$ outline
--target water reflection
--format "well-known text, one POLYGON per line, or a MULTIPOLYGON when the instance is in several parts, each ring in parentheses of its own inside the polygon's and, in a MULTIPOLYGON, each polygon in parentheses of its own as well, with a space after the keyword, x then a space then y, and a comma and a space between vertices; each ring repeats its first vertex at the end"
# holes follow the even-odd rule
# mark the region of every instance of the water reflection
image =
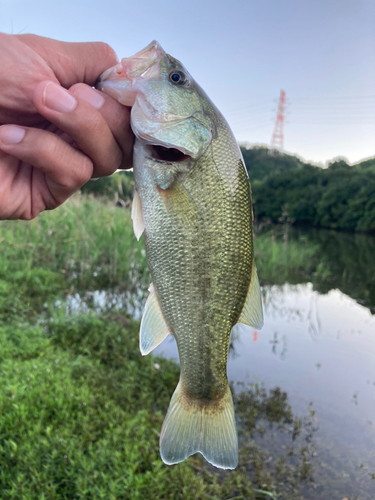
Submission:
POLYGON ((143 287, 139 287, 127 291, 107 290, 97 290, 93 292, 89 292, 75 293, 68 296, 64 302, 58 301, 54 304, 56 308, 63 307, 65 314, 71 315, 86 314, 91 311, 100 315, 118 312, 122 314, 124 313, 128 316, 136 320, 140 320, 146 298, 148 294, 147 288, 143 287))
POLYGON ((375 470, 375 435, 374 431, 375 399, 375 319, 368 310, 338 290, 331 290, 327 295, 319 295, 311 283, 302 285, 265 286, 265 324, 257 342, 253 342, 251 329, 238 325, 235 330, 237 340, 233 348, 238 355, 228 363, 229 379, 235 381, 259 379, 269 388, 279 385, 288 395, 288 400, 296 415, 303 415, 309 402, 313 401, 319 425, 315 438, 316 453, 323 466, 316 467, 314 478, 316 488, 320 487, 321 497, 313 493, 304 492, 304 498, 314 500, 318 498, 344 498, 361 494, 360 498, 374 499, 375 485, 371 475, 375 470), (369 470, 367 474, 358 466, 364 462, 369 470))
POLYGON ((286 282, 290 284, 312 283, 315 290, 324 295, 333 289, 338 289, 375 313, 375 237, 363 234, 356 234, 325 230, 312 229, 308 230, 285 227, 275 229, 266 233, 261 233, 256 241, 259 245, 260 257, 257 261, 260 279, 265 284, 282 284, 286 282), (283 263, 283 272, 275 275, 278 261, 283 263), (271 241, 273 248, 272 255, 269 250, 271 241), (291 256, 298 254, 294 261, 291 256))
POLYGON ((272 388, 268 391, 257 383, 247 385, 239 384, 234 390, 234 400, 238 422, 240 449, 239 466, 243 468, 253 483, 264 489, 275 493, 279 499, 284 498, 290 500, 294 498, 301 498, 301 489, 314 490, 314 470, 317 464, 316 451, 313 437, 319 425, 313 409, 308 407, 303 417, 295 416, 288 401, 288 395, 278 387, 272 388))

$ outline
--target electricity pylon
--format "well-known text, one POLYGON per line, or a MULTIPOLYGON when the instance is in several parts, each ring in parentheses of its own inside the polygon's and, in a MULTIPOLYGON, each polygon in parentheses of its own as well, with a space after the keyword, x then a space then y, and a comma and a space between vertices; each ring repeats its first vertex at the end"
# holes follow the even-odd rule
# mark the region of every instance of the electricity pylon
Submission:
POLYGON ((285 95, 286 95, 285 91, 281 90, 280 95, 278 109, 274 129, 271 140, 270 150, 270 154, 274 154, 276 150, 282 151, 284 147, 284 121, 285 99, 285 95))

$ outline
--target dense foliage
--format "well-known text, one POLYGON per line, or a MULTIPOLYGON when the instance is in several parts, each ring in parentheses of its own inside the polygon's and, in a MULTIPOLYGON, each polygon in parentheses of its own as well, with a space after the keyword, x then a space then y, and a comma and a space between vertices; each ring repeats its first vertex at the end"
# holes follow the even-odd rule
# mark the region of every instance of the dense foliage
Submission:
POLYGON ((250 149, 242 148, 244 159, 248 170, 252 185, 254 212, 258 221, 285 222, 320 227, 375 233, 375 159, 365 161, 350 167, 345 161, 341 160, 330 163, 327 169, 304 163, 294 156, 277 154, 270 155, 268 148, 254 148, 250 149))

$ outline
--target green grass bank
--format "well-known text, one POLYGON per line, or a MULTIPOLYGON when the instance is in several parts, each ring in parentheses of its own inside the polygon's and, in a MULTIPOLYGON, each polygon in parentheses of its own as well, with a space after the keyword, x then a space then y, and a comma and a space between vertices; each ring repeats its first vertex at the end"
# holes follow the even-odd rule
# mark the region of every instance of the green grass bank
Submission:
MULTIPOLYGON (((172 467, 164 465, 159 456, 159 434, 169 401, 178 380, 179 368, 174 362, 161 358, 140 355, 138 344, 139 323, 128 316, 128 303, 135 295, 140 302, 149 283, 144 246, 133 237, 129 211, 112 206, 86 196, 78 195, 56 211, 45 213, 32 222, 6 221, 0 223, 0 495, 1 500, 100 499, 112 500, 135 499, 300 499, 300 486, 312 482, 313 458, 314 451, 311 443, 311 413, 304 418, 294 417, 285 393, 276 388, 268 392, 259 385, 236 388, 235 402, 241 442, 240 463, 236 471, 219 473, 205 463, 198 455, 172 467), (271 442, 274 433, 283 433, 287 444, 284 455, 270 461, 271 454, 257 444, 257 437, 271 442), (125 301, 94 307, 91 297, 98 290, 123 296, 125 301), (73 309, 66 304, 76 297, 85 297, 85 308, 73 309)), ((274 250, 259 239, 259 249, 262 244, 268 253, 262 266, 271 261, 274 250)))

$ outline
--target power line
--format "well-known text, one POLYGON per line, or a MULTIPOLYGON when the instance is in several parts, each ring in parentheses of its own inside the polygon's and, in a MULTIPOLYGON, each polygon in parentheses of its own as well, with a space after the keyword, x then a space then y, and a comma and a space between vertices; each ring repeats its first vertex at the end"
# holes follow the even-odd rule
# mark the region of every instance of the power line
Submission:
MULTIPOLYGON (((339 127, 344 126, 370 126, 375 125, 375 95, 338 97, 324 97, 296 98, 291 101, 287 99, 284 92, 284 101, 281 103, 281 93, 279 100, 278 107, 271 140, 271 150, 276 147, 282 149, 284 144, 284 123, 291 127, 302 125, 306 127, 327 126, 339 127), (282 103, 282 109, 279 108, 282 103)), ((275 100, 273 99, 229 109, 223 113, 237 133, 247 131, 264 130, 270 126, 275 112, 275 100)))

